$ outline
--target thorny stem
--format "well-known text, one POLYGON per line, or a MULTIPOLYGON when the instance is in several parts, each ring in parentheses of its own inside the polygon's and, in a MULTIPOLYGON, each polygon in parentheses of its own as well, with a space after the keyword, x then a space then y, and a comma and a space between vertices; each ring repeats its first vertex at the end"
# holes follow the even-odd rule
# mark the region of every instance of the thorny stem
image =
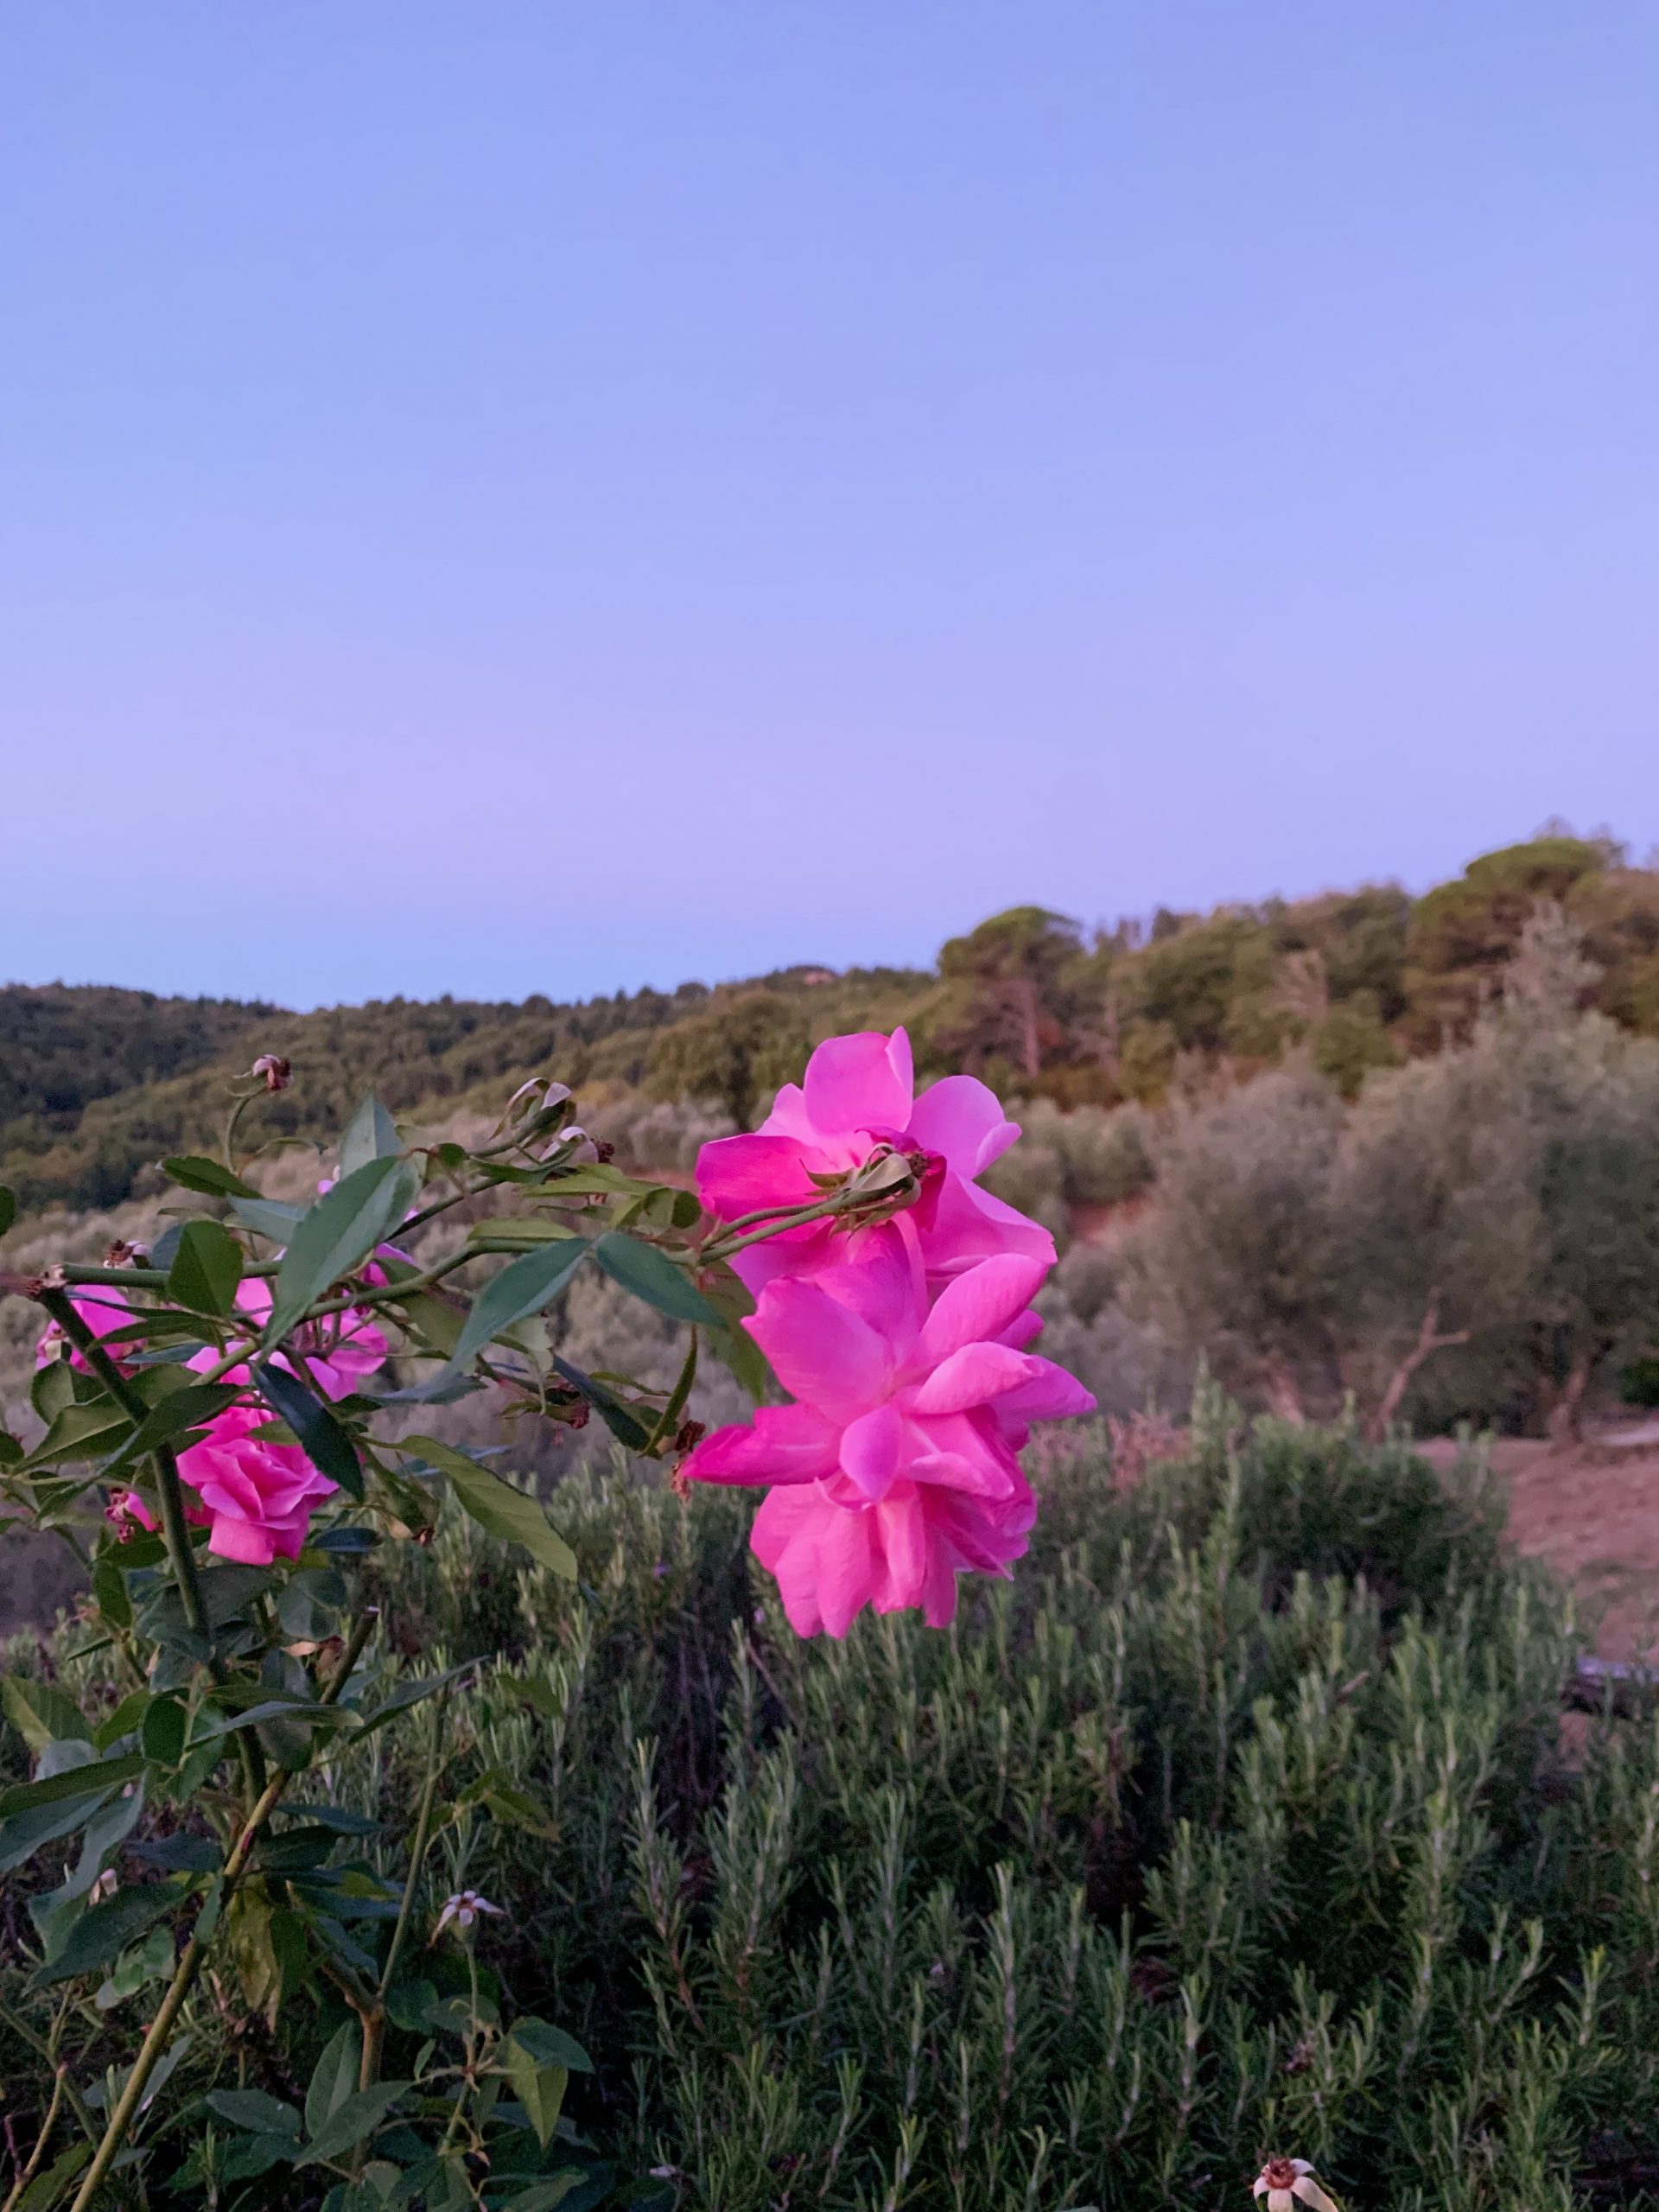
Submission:
POLYGON ((238 1174, 233 1149, 234 1138, 241 1118, 255 1097, 263 1095, 264 1085, 236 1097, 229 1114, 222 1145, 222 1157, 226 1169, 233 1175, 238 1174))
POLYGON ((847 1211, 838 1197, 833 1197, 779 1215, 767 1224, 740 1236, 723 1235, 710 1241, 702 1249, 701 1257, 703 1262, 729 1257, 732 1254, 793 1228, 847 1211))
POLYGON ((365 2018, 364 2045, 359 2072, 359 2090, 372 2088, 377 2081, 385 2031, 385 2002, 408 1929, 427 1846, 442 1766, 442 1724, 448 1692, 442 1693, 434 1714, 427 1770, 400 1906, 375 1996, 372 2012, 365 2018))
POLYGON ((696 1378, 698 1357, 698 1338, 696 1329, 692 1327, 688 1351, 678 1378, 658 1421, 643 1449, 644 1456, 653 1456, 658 1447, 674 1430, 683 1414, 696 1378))
POLYGON ((27 2164, 18 2174, 0 2212, 14 2212, 40 2169, 64 2098, 67 2069, 60 2066, 55 2075, 50 2100, 40 2128, 35 2146, 27 2164))
MULTIPOLYGON (((150 1268, 124 1267, 118 1268, 66 1263, 61 1269, 65 1281, 75 1287, 115 1287, 164 1292, 171 1280, 166 1271, 150 1268)), ((243 1267, 243 1278, 274 1276, 279 1271, 280 1261, 262 1262, 251 1261, 243 1267)))
MULTIPOLYGON (((179 1962, 73 2204, 69 2212, 89 2212, 143 2102, 146 2087, 170 2038, 173 2028, 193 1985, 213 1930, 205 1939, 200 1929, 208 1909, 205 1906, 179 1962)), ((250 1811, 228 1857, 218 1886, 219 1911, 213 1916, 216 1926, 232 1898, 265 1823, 295 1771, 283 1767, 270 1781, 250 1811)), ((336 1702, 373 1628, 378 1614, 372 1608, 360 1620, 334 1678, 318 1701, 327 1706, 336 1702)))
MULTIPOLYGON (((186 1516, 176 1457, 170 1445, 162 1444, 150 1455, 156 1479, 163 1537, 178 1584, 187 1624, 205 1649, 207 1669, 216 1682, 224 1681, 226 1672, 214 1650, 212 1628, 200 1583, 186 1516)), ((138 1423, 147 1417, 150 1408, 75 1309, 73 1300, 61 1291, 41 1290, 39 1300, 129 1415, 138 1423)), ((251 1801, 264 1789, 267 1772, 264 1750, 250 1731, 238 1731, 237 1747, 251 1801)))
MULTIPOLYGON (((126 2084, 110 2116, 108 2126, 69 2212, 89 2212, 141 2106, 148 2082, 170 2038, 175 2021, 194 1982, 207 1945, 199 1930, 203 1910, 141 2048, 126 2084)), ((219 1890, 221 1909, 230 1902, 258 1836, 289 1779, 287 1770, 281 1770, 267 1786, 253 1807, 226 1861, 219 1890)))
MULTIPOLYGON (((57 2062, 54 2044, 33 2027, 26 2018, 0 1999, 0 2023, 55 2068, 57 2062)), ((63 2075, 66 2097, 78 2121, 89 2139, 96 2141, 99 2126, 72 2081, 63 2075)))
MULTIPOLYGON (((185 1514, 176 1459, 171 1446, 162 1444, 152 1454, 160 1498, 164 1537, 179 1583, 187 1623, 207 1647, 209 1666, 215 1673, 210 1625, 199 1581, 185 1514)), ((60 1290, 41 1289, 38 1300, 79 1351, 114 1398, 135 1422, 142 1423, 152 1410, 79 1315, 70 1298, 60 1290)))

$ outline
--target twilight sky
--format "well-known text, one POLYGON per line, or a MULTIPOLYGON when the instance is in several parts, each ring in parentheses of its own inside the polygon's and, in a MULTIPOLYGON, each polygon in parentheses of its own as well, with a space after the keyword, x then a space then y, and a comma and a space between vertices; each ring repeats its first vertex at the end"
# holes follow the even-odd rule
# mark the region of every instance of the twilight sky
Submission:
POLYGON ((1659 17, 1650 1, 1007 0, 294 1, 81 0, 5 12, 0 65, 0 975, 272 996, 298 1006, 393 994, 576 995, 812 960, 927 959, 943 937, 1016 899, 1098 918, 1393 875, 1416 888, 1554 815, 1659 840, 1659 17))

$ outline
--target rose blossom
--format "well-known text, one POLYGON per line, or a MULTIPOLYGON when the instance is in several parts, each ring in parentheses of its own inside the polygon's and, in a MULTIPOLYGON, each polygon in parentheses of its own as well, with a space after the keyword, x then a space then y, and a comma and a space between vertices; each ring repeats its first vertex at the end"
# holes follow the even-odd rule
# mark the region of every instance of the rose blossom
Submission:
POLYGON ((304 1545, 312 1511, 323 1497, 334 1494, 338 1485, 319 1472, 301 1448, 273 1442, 253 1433, 270 1422, 265 1410, 236 1404, 217 1416, 203 1440, 178 1454, 180 1478, 201 1502, 198 1511, 187 1497, 187 1517, 209 1525, 208 1550, 221 1558, 264 1567, 277 1554, 296 1559, 304 1545))
MULTIPOLYGON (((814 1177, 841 1176, 862 1165, 878 1144, 933 1156, 921 1198, 911 1211, 928 1278, 940 1281, 996 1253, 1016 1253, 1051 1266, 1056 1255, 1050 1232, 979 1186, 976 1179, 1020 1134, 988 1086, 968 1076, 948 1077, 915 1098, 910 1043, 902 1027, 891 1034, 864 1033, 830 1039, 814 1050, 802 1086, 785 1085, 759 1131, 713 1141, 702 1147, 696 1168, 699 1195, 710 1215, 727 1221, 766 1208, 803 1206, 826 1194, 814 1177)), ((732 1265, 753 1293, 779 1275, 812 1273, 845 1255, 847 1236, 828 1220, 781 1233, 734 1255, 732 1265)))
MULTIPOLYGON (((75 1313, 92 1333, 101 1340, 131 1320, 133 1315, 124 1291, 116 1286, 82 1288, 72 1294, 70 1301, 75 1313)), ((58 1321, 50 1321, 37 1343, 35 1362, 36 1368, 45 1366, 59 1357, 65 1334, 58 1321)), ((69 1353, 70 1364, 81 1372, 90 1371, 88 1361, 79 1348, 72 1347, 69 1353)))
POLYGON ((867 1602, 879 1612, 920 1605, 931 1626, 952 1618, 959 1570, 1002 1574, 1025 1550, 1036 1506, 1016 1457, 1033 1420, 1089 1413, 1094 1398, 1060 1368, 1024 1350, 1041 1324, 1028 1305, 1046 1269, 1041 1259, 1014 1252, 983 1259, 956 1274, 929 1311, 922 1249, 903 1220, 872 1230, 847 1261, 809 1280, 785 1275, 766 1286, 746 1326, 797 1403, 758 1410, 753 1426, 722 1428, 700 1443, 681 1465, 688 1479, 772 1485, 758 1512, 750 1540, 756 1555, 777 1577, 788 1617, 798 1633, 841 1635, 867 1602))
MULTIPOLYGON (((333 1401, 349 1395, 365 1378, 385 1363, 390 1349, 387 1338, 373 1323, 369 1308, 359 1308, 318 1323, 304 1323, 292 1333, 292 1340, 322 1394, 333 1401)), ((237 1306, 261 1332, 274 1302, 270 1281, 257 1276, 245 1279, 237 1292, 237 1306)), ((188 1363, 200 1372, 217 1366, 219 1355, 207 1346, 188 1363)), ((281 1351, 272 1354, 273 1363, 292 1372, 293 1363, 281 1351)), ((227 1379, 246 1382, 246 1367, 232 1370, 227 1379)), ((385 1280, 371 1267, 369 1279, 385 1280)))

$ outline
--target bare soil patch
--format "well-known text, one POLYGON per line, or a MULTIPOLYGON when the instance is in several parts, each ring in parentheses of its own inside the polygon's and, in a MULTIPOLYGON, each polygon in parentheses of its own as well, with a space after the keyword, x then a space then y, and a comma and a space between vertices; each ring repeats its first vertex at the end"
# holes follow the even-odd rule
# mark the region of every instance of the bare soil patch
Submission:
MULTIPOLYGON (((1598 1654, 1615 1660, 1649 1659, 1659 1649, 1659 1422, 1649 1421, 1606 1429, 1572 1446, 1520 1439, 1497 1439, 1491 1446, 1493 1468, 1510 1490, 1508 1533, 1522 1554, 1540 1558, 1574 1584, 1598 1654)), ((1448 1439, 1430 1439, 1420 1444, 1421 1455, 1439 1468, 1449 1467, 1458 1447, 1448 1439)))

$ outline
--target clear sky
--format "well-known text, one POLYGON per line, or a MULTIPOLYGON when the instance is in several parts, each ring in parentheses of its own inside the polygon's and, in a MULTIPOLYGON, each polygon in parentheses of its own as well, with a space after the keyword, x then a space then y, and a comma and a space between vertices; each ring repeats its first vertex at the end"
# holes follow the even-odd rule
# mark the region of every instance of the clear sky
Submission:
POLYGON ((1649 0, 77 0, 0 19, 0 974, 327 1001, 389 994, 578 995, 791 962, 926 959, 943 937, 1016 899, 1096 918, 1392 875, 1418 887, 1554 815, 1659 839, 1659 12, 1649 0))

